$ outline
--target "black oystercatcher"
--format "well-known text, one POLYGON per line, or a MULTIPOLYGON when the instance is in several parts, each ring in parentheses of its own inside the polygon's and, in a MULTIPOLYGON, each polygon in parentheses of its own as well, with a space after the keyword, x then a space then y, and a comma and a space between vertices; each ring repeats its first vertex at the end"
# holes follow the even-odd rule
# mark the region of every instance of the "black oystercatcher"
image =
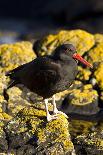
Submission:
POLYGON ((17 84, 23 84, 32 91, 43 97, 44 101, 45 101, 45 105, 47 117, 47 121, 50 121, 57 118, 57 114, 59 113, 63 114, 67 117, 63 112, 57 110, 55 100, 55 96, 54 94, 65 90, 69 88, 76 76, 77 72, 77 62, 78 60, 90 67, 92 67, 92 65, 85 60, 78 54, 77 53, 75 47, 71 44, 64 44, 57 47, 51 56, 49 56, 39 57, 34 60, 30 62, 20 66, 13 70, 8 72, 8 73, 5 75, 10 77, 11 81, 9 85, 6 90, 16 85, 17 84), (53 110, 53 114, 55 115, 50 115, 48 109, 48 98, 49 98, 52 97, 53 110))

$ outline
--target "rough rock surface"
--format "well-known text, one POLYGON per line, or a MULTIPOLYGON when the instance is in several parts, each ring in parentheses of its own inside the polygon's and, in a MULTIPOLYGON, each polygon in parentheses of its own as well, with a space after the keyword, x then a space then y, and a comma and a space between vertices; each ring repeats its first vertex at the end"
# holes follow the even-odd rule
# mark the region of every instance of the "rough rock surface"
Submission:
POLYGON ((71 31, 60 31, 58 34, 54 35, 49 35, 40 40, 38 44, 37 49, 38 55, 50 54, 57 46, 63 43, 71 43, 76 47, 78 52, 82 55, 83 54, 91 48, 92 48, 95 43, 94 38, 95 37, 91 34, 85 31, 81 30, 73 30, 71 31))
POLYGON ((78 135, 74 142, 75 147, 77 154, 83 155, 82 154, 93 155, 97 154, 95 155, 102 155, 103 153, 103 131, 101 132, 94 132, 86 134, 83 134, 79 136, 78 135))
POLYGON ((5 129, 6 134, 9 135, 8 143, 9 145, 9 152, 11 155, 13 148, 15 151, 15 148, 18 155, 21 154, 45 154, 61 154, 59 155, 66 154, 71 154, 74 152, 74 148, 73 144, 70 139, 69 128, 67 119, 64 116, 60 115, 57 120, 52 121, 48 123, 47 124, 46 117, 46 112, 43 110, 36 109, 33 107, 28 107, 30 108, 25 108, 20 111, 17 116, 8 123, 5 129))
MULTIPOLYGON (((76 154, 78 155, 80 153, 84 155, 83 148, 87 148, 85 150, 88 154, 91 153, 91 150, 88 151, 89 147, 85 141, 86 138, 88 142, 88 133, 95 144, 98 140, 100 143, 100 147, 102 144, 102 134, 103 126, 102 122, 103 112, 99 104, 101 104, 100 100, 103 101, 103 82, 102 78, 103 66, 103 50, 102 46, 103 42, 103 34, 97 34, 93 35, 87 32, 80 30, 73 30, 71 31, 61 31, 57 34, 47 36, 40 40, 39 45, 38 51, 39 55, 49 54, 59 45, 65 42, 68 43, 73 43, 76 47, 78 52, 90 62, 93 64, 93 69, 86 68, 80 64, 78 68, 79 71, 76 79, 70 89, 60 93, 56 94, 56 98, 58 106, 61 110, 66 112, 69 117, 68 122, 61 114, 57 120, 47 123, 46 119, 45 108, 41 97, 31 92, 26 88, 22 85, 16 86, 8 90, 9 99, 7 102, 4 98, 3 94, 3 90, 6 86, 9 81, 9 78, 5 77, 5 72, 14 68, 31 60, 37 57, 32 49, 32 44, 29 42, 24 42, 12 44, 8 44, 0 45, 0 110, 0 153, 5 153, 21 155, 23 154, 27 155, 40 154, 56 154, 60 155, 69 154, 75 154, 73 143, 76 147, 76 154), (96 129, 96 133, 93 138, 92 134, 96 129), (100 129, 97 127, 101 121, 100 129), (81 141, 78 136, 83 136, 81 141), (71 140, 70 133, 72 137, 71 140)), ((93 143, 94 150, 92 151, 97 151, 96 154, 100 154, 99 150, 103 150, 102 146, 98 150, 93 143)), ((52 106, 53 105, 49 104, 49 110, 52 111, 52 106)), ((51 103, 51 99, 49 102, 51 103)))
POLYGON ((73 112, 76 113, 80 114, 89 115, 97 113, 99 111, 98 104, 98 95, 96 90, 93 90, 92 85, 88 84, 89 85, 85 85, 78 89, 77 87, 77 89, 73 89, 69 92, 67 96, 63 102, 61 109, 63 109, 64 112, 68 114, 73 112))
POLYGON ((35 58, 35 55, 32 49, 32 44, 29 42, 20 42, 22 43, 16 42, 18 43, 10 44, 6 44, 0 45, 0 59, 1 57, 0 62, 1 66, 0 67, 2 70, 2 71, 6 71, 11 70, 14 68, 15 68, 20 65, 30 61, 35 58))
POLYGON ((97 82, 100 89, 101 90, 103 90, 103 76, 102 78, 103 74, 103 62, 101 63, 100 63, 98 67, 95 71, 94 74, 94 76, 97 82))

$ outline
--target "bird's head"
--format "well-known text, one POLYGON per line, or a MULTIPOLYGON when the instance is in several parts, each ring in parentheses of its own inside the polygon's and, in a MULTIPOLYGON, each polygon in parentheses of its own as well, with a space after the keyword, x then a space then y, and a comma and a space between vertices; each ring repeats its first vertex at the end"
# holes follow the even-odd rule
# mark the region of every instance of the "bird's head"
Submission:
POLYGON ((59 46, 55 49, 55 51, 54 55, 57 56, 66 57, 64 58, 70 57, 77 61, 79 61, 86 65, 87 66, 93 68, 93 66, 82 57, 81 57, 79 53, 78 55, 76 48, 71 44, 63 44, 59 46))

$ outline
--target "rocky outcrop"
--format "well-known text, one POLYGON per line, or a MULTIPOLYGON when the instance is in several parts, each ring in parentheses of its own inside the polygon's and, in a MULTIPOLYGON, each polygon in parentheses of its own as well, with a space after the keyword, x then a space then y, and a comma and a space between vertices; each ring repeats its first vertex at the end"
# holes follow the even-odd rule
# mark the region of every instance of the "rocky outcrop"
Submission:
POLYGON ((63 109, 64 112, 68 114, 74 112, 72 113, 77 113, 83 115, 81 114, 87 115, 91 115, 97 113, 99 111, 98 102, 98 95, 96 90, 93 90, 92 85, 88 84, 89 85, 85 85, 80 88, 74 89, 73 89, 68 93, 67 98, 66 96, 64 101, 63 101, 61 109, 63 109))
MULTIPOLYGON (((0 153, 5 153, 21 155, 23 154, 27 155, 38 154, 56 154, 60 155, 65 154, 75 154, 74 145, 76 149, 76 154, 81 153, 86 144, 85 151, 88 153, 89 146, 87 145, 88 139, 88 133, 92 140, 96 142, 97 139, 102 145, 102 138, 99 137, 95 138, 98 133, 102 134, 102 121, 103 113, 102 108, 103 94, 103 81, 102 77, 103 67, 102 56, 103 50, 102 46, 103 42, 103 35, 99 34, 93 35, 87 32, 80 30, 73 30, 71 31, 61 31, 57 34, 47 36, 40 40, 36 47, 36 52, 38 52, 38 56, 47 54, 51 54, 54 49, 59 45, 63 43, 71 43, 76 46, 77 52, 81 54, 86 59, 93 64, 93 69, 86 68, 80 64, 78 68, 78 74, 76 79, 72 85, 69 90, 56 94, 56 101, 58 105, 58 108, 68 114, 69 118, 68 120, 61 115, 59 115, 57 120, 47 123, 46 118, 45 108, 41 97, 30 91, 28 89, 21 85, 11 88, 7 91, 8 97, 8 101, 4 98, 3 94, 3 90, 6 86, 9 81, 9 78, 5 77, 5 72, 15 68, 20 65, 30 61, 36 57, 35 51, 33 51, 32 47, 32 43, 28 42, 24 42, 12 44, 6 44, 0 45, 0 85, 0 153), (99 129, 98 125, 101 121, 101 126, 99 129), (83 139, 78 139, 80 135, 83 139), (93 137, 94 132, 96 132, 95 136, 93 137), (85 138, 87 140, 85 143, 85 138)), ((51 112, 52 108, 51 100, 49 100, 49 109, 51 112)), ((94 149, 96 151, 96 154, 99 154, 98 150, 94 149)), ((90 149, 89 153, 91 153, 90 149)))
POLYGON ((74 151, 74 147, 70 137, 69 130, 69 124, 67 120, 64 116, 60 115, 57 120, 47 123, 46 117, 46 113, 44 110, 40 110, 33 107, 28 107, 30 108, 25 108, 20 111, 15 118, 10 121, 6 126, 5 131, 8 136, 9 134, 8 144, 9 144, 8 148, 10 155, 14 149, 14 155, 17 152, 18 155, 31 154, 61 154, 59 155, 66 154, 72 154, 74 151))
POLYGON ((77 139, 76 137, 74 144, 75 142, 75 147, 77 154, 81 154, 81 155, 86 153, 87 155, 91 155, 89 154, 93 155, 95 154, 99 155, 103 154, 103 137, 102 130, 100 133, 96 132, 93 132, 86 135, 87 134, 83 134, 79 136, 77 136, 77 139))

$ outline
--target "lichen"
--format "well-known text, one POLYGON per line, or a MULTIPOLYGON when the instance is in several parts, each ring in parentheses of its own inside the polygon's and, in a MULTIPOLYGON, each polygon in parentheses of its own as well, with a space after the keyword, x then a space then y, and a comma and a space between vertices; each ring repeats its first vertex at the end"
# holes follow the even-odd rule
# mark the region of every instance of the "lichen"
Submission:
POLYGON ((65 43, 72 43, 77 49, 78 53, 82 54, 81 55, 85 53, 85 51, 87 51, 93 46, 95 42, 94 40, 94 36, 91 34, 85 31, 81 30, 73 30, 69 31, 64 30, 60 31, 58 34, 53 35, 49 35, 45 37, 40 41, 41 47, 39 49, 38 53, 42 54, 41 55, 53 53, 51 52, 59 45, 65 43))
POLYGON ((78 74, 76 78, 82 81, 88 81, 90 77, 91 73, 91 71, 89 69, 85 68, 85 69, 80 66, 78 66, 78 74))
POLYGON ((61 115, 57 117, 59 118, 58 119, 48 123, 45 129, 43 130, 39 130, 39 137, 38 135, 39 140, 38 138, 39 143, 45 142, 44 141, 44 137, 50 140, 48 141, 54 143, 56 142, 57 143, 62 143, 63 146, 66 151, 71 148, 72 150, 73 146, 73 145, 70 140, 70 136, 68 130, 68 121, 64 118, 65 117, 61 115))
MULTIPOLYGON (((50 122, 47 122, 46 119, 46 112, 43 110, 36 109, 32 107, 28 107, 30 108, 25 108, 21 110, 15 118, 8 123, 7 127, 7 131, 10 137, 11 141, 14 141, 14 146, 18 145, 18 143, 26 143, 32 136, 35 137, 38 147, 41 147, 45 149, 46 146, 50 152, 49 147, 50 145, 54 147, 54 145, 59 144, 63 147, 64 152, 66 153, 69 151, 71 152, 73 149, 73 145, 70 139, 69 128, 67 119, 62 115, 58 115, 58 117, 57 119, 50 122), (23 134, 23 138, 21 139, 19 138, 21 138, 20 134, 23 134), (14 135, 15 137, 15 142, 13 139, 14 135), (20 142, 17 141, 18 137, 20 142), (17 134, 17 139, 16 137, 17 134)), ((51 151, 52 153, 52 150, 51 151)))
POLYGON ((97 69, 94 73, 94 75, 101 90, 103 90, 103 63, 100 63, 97 69))
POLYGON ((30 61, 34 58, 35 58, 35 55, 32 49, 32 44, 29 42, 19 42, 21 43, 17 42, 19 43, 10 44, 6 44, 0 45, 0 59, 1 57, 0 61, 3 73, 4 71, 8 71, 13 69, 20 65, 30 61))
POLYGON ((95 122, 90 122, 82 120, 71 120, 70 123, 69 127, 70 131, 70 134, 74 137, 75 137, 84 133, 87 134, 88 134, 97 123, 95 122))
POLYGON ((80 145, 81 143, 84 149, 85 147, 86 152, 88 152, 88 154, 101 154, 103 151, 103 144, 102 133, 100 132, 101 133, 93 132, 89 134, 83 134, 79 136, 77 136, 76 141, 77 146, 79 144, 80 145))
POLYGON ((92 85, 90 84, 86 84, 88 85, 85 85, 81 88, 83 89, 73 89, 71 93, 70 91, 70 96, 72 96, 71 104, 74 104, 84 106, 84 104, 89 104, 93 102, 93 100, 97 99, 98 95, 96 90, 92 90, 92 85))
MULTIPOLYGON (((102 130, 103 126, 101 128, 94 136, 90 133, 97 127, 97 123, 88 122, 79 120, 71 120, 70 127, 66 118, 62 115, 58 115, 58 119, 54 120, 50 122, 47 122, 46 117, 45 106, 40 97, 35 94, 31 92, 23 86, 20 86, 20 88, 14 87, 7 91, 9 98, 8 102, 4 100, 3 91, 10 79, 5 77, 5 72, 17 67, 25 63, 30 61, 36 57, 32 48, 32 44, 29 42, 20 42, 20 43, 0 45, 0 61, 1 65, 0 70, 0 120, 1 118, 0 127, 0 147, 4 146, 4 150, 8 149, 7 148, 7 142, 6 138, 9 139, 10 143, 11 152, 18 152, 19 155, 22 150, 23 153, 31 151, 35 152, 39 152, 42 154, 57 154, 62 153, 68 154, 68 152, 72 152, 74 149, 69 132, 69 130, 74 139, 77 135, 77 143, 84 147, 89 148, 89 146, 100 149, 103 144, 102 135, 98 136, 99 131, 102 130), (82 134, 90 134, 89 136, 82 134), (5 122, 9 122, 6 125, 5 122), (5 132, 2 130, 5 129, 5 132), (5 134, 7 134, 7 138, 5 134)), ((101 90, 99 96, 102 101, 103 99, 103 93, 102 95, 103 87, 103 82, 102 78, 103 72, 102 73, 103 63, 103 35, 99 34, 93 35, 87 32, 82 30, 78 30, 66 31, 64 30, 54 35, 52 34, 47 36, 40 40, 40 47, 39 49, 40 55, 51 54, 54 49, 59 45, 65 43, 71 43, 76 46, 77 52, 84 56, 85 58, 95 66, 96 62, 100 62, 99 63, 96 69, 95 67, 93 71, 83 67, 79 66, 79 72, 76 79, 69 89, 60 93, 56 94, 56 102, 62 102, 67 95, 67 104, 69 108, 66 109, 68 115, 70 110, 70 112, 75 112, 80 115, 84 114, 89 115, 96 114, 98 111, 98 95, 97 90, 94 89, 91 84, 84 84, 90 82, 91 78, 96 78, 98 86, 101 90)), ((53 105, 49 104, 49 110, 53 111, 52 110, 52 106, 53 105)))
POLYGON ((96 44, 99 43, 103 42, 103 35, 101 34, 95 34, 94 37, 96 44))
POLYGON ((1 107, 0 109, 0 120, 10 120, 12 117, 6 113, 4 112, 3 111, 1 107))
POLYGON ((88 59, 87 60, 93 64, 94 63, 102 62, 103 60, 103 42, 101 42, 97 44, 96 47, 95 47, 88 52, 88 53, 89 54, 84 57, 88 59))

